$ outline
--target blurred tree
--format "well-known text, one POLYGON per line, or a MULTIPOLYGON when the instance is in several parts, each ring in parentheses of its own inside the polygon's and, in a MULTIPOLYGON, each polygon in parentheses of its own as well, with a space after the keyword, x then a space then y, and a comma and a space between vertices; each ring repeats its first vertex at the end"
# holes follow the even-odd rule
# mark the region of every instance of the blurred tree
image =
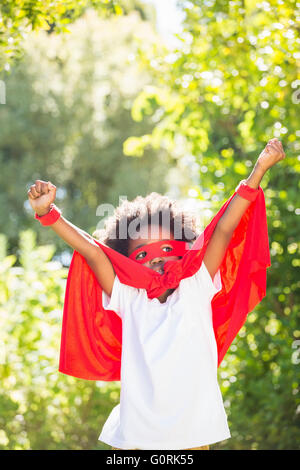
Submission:
POLYGON ((202 188, 212 188, 213 193, 217 192, 216 180, 222 179, 219 190, 232 191, 232 173, 225 170, 232 168, 233 174, 240 178, 248 174, 254 159, 272 136, 282 139, 287 155, 285 162, 287 173, 291 176, 300 170, 300 164, 293 155, 300 150, 297 112, 300 101, 299 60, 299 41, 295 5, 294 1, 271 1, 260 4, 250 1, 245 2, 243 7, 240 1, 225 2, 220 1, 203 3, 195 0, 177 4, 185 11, 184 32, 176 35, 183 45, 171 49, 156 42, 144 44, 141 37, 139 52, 140 59, 153 78, 151 85, 144 88, 133 103, 132 116, 138 122, 150 115, 156 124, 152 133, 136 138, 131 136, 124 144, 125 154, 141 156, 145 148, 165 146, 169 153, 181 157, 188 154, 199 166, 199 176, 204 175, 202 188))
POLYGON ((1 30, 0 41, 0 70, 10 71, 10 64, 21 59, 23 55, 23 45, 25 37, 32 31, 45 30, 48 34, 55 33, 69 32, 68 26, 85 13, 87 9, 94 8, 98 15, 103 18, 109 18, 115 15, 127 14, 135 9, 138 12, 143 20, 155 20, 155 10, 149 5, 145 5, 139 0, 43 0, 43 2, 35 0, 2 0, 0 7, 0 26, 1 30))
POLYGON ((82 15, 86 8, 93 6, 97 8, 98 12, 105 17, 115 14, 122 14, 122 9, 119 1, 109 0, 78 0, 80 1, 68 0, 59 1, 45 0, 42 2, 35 0, 20 0, 17 2, 14 0, 2 0, 0 7, 0 25, 1 29, 0 44, 0 69, 9 70, 9 63, 13 60, 19 59, 22 55, 22 48, 25 36, 31 31, 44 30, 48 32, 55 32, 59 33, 68 31, 66 26, 82 15))
MULTIPOLYGON (((181 45, 170 48, 156 42, 144 44, 140 39, 139 58, 153 78, 151 85, 144 88, 133 103, 132 116, 137 122, 151 118, 155 124, 152 132, 139 137, 131 136, 124 144, 125 154, 141 157, 145 149, 165 147, 171 158, 177 157, 179 167, 189 167, 194 175, 194 184, 179 184, 180 192, 206 202, 211 199, 211 209, 215 213, 232 193, 240 180, 248 176, 259 154, 269 139, 275 137, 281 139, 287 158, 265 175, 262 184, 266 200, 272 267, 268 270, 267 295, 252 313, 220 368, 220 380, 229 418, 233 439, 219 444, 215 448, 246 449, 290 449, 299 447, 299 376, 297 369, 300 337, 299 316, 299 229, 296 220, 300 213, 299 196, 300 149, 298 119, 300 98, 299 55, 299 28, 297 24, 297 6, 295 1, 272 0, 259 3, 253 1, 205 2, 191 0, 177 4, 185 13, 182 34, 175 34, 181 45)), ((212 213, 208 213, 204 225, 209 222, 212 213)))
POLYGON ((23 48, 27 52, 22 62, 13 69, 7 80, 7 104, 1 107, 0 124, 0 162, 2 170, 0 177, 1 229, 8 237, 9 245, 12 252, 17 248, 18 231, 25 227, 34 227, 41 243, 56 242, 59 253, 67 248, 65 243, 34 220, 26 192, 36 179, 51 180, 57 187, 57 205, 61 207, 66 218, 85 230, 92 232, 101 220, 95 211, 100 203, 111 204, 115 207, 119 204, 119 195, 129 198, 152 191, 164 192, 166 186, 165 173, 169 166, 164 149, 159 152, 150 150, 144 160, 125 158, 121 147, 125 139, 132 134, 150 132, 154 124, 150 122, 137 123, 131 119, 130 108, 136 95, 149 81, 148 74, 140 71, 135 58, 136 48, 134 41, 135 34, 144 35, 145 40, 154 33, 150 23, 142 21, 137 12, 107 20, 100 20, 91 9, 86 14, 70 27, 73 32, 59 35, 31 34, 23 48))
POLYGON ((0 449, 4 450, 32 449, 36 450, 67 449, 106 449, 110 447, 97 440, 103 425, 110 411, 119 401, 119 383, 85 381, 58 373, 60 337, 63 301, 66 283, 67 270, 57 261, 53 261, 54 245, 36 246, 36 233, 30 230, 20 232, 20 267, 15 267, 16 255, 6 255, 7 237, 0 233, 0 373, 1 381, 0 404, 0 449))

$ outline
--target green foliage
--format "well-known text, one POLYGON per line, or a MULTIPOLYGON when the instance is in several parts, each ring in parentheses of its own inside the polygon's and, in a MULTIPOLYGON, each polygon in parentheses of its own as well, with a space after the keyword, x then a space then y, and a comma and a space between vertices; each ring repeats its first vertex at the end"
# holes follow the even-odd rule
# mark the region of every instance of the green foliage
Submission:
MULTIPOLYGON (((131 114, 136 121, 141 121, 144 116, 151 117, 155 124, 152 134, 143 141, 142 136, 134 142, 140 152, 150 144, 156 149, 160 144, 179 157, 189 152, 198 164, 207 188, 215 186, 215 177, 222 180, 226 188, 231 179, 231 172, 225 171, 231 167, 238 178, 243 177, 268 140, 274 136, 282 140, 287 156, 284 164, 299 173, 300 165, 295 159, 295 153, 299 151, 297 119, 299 101, 295 93, 300 85, 297 74, 297 62, 299 58, 299 38, 297 33, 295 1, 273 1, 260 3, 247 1, 242 8, 241 2, 198 2, 194 0, 177 4, 185 11, 184 32, 176 35, 182 45, 170 49, 154 41, 146 44, 141 40, 139 49, 141 62, 153 78, 151 86, 143 89, 134 102, 131 114)), ((134 146, 127 147, 125 142, 125 151, 134 155, 134 146)))
POLYGON ((111 409, 119 400, 119 383, 91 382, 78 379, 58 373, 58 368, 62 312, 67 273, 67 269, 52 259, 55 249, 54 245, 36 246, 36 234, 30 230, 20 232, 20 244, 19 248, 20 266, 15 268, 16 256, 7 256, 5 248, 6 238, 2 233, 0 237, 1 255, 0 280, 0 370, 1 382, 0 405, 0 449, 106 449, 106 445, 96 440, 111 409))
POLYGON ((43 30, 49 33, 53 32, 60 33, 69 31, 67 26, 83 14, 87 8, 92 7, 97 8, 97 12, 103 17, 107 17, 114 14, 119 15, 123 13, 120 2, 113 0, 45 0, 41 1, 33 0, 2 0, 0 6, 0 27, 1 31, 0 40, 0 71, 3 67, 9 71, 9 63, 13 60, 19 59, 22 55, 22 44, 26 35, 32 31, 43 30))
POLYGON ((10 249, 14 252, 17 247, 19 230, 30 227, 37 231, 39 243, 56 243, 59 253, 68 248, 55 234, 36 223, 25 191, 38 179, 49 180, 57 186, 57 204, 63 211, 64 216, 78 226, 92 233, 102 219, 95 213, 99 204, 119 205, 119 195, 126 195, 129 200, 139 194, 144 195, 151 191, 164 192, 166 187, 165 170, 170 166, 163 151, 149 151, 143 160, 125 158, 122 149, 123 143, 130 135, 151 132, 153 124, 148 122, 137 123, 131 119, 130 109, 135 96, 149 80, 147 74, 141 73, 135 60, 136 48, 133 35, 142 34, 146 38, 154 34, 150 24, 141 20, 137 12, 107 20, 100 19, 90 10, 70 27, 70 33, 58 35, 43 33, 31 34, 23 45, 25 56, 6 79, 6 105, 2 105, 0 111, 0 164, 2 170, 0 176, 0 224, 2 232, 8 236, 10 249))
POLYGON ((151 5, 145 5, 139 0, 45 0, 41 1, 35 0, 2 0, 0 4, 0 70, 10 71, 11 65, 23 58, 23 47, 24 39, 33 31, 45 31, 49 34, 58 34, 70 32, 69 26, 79 18, 83 16, 88 9, 94 9, 94 13, 104 19, 112 18, 116 16, 126 15, 135 10, 138 12, 143 20, 147 20, 154 21, 155 14, 151 5))

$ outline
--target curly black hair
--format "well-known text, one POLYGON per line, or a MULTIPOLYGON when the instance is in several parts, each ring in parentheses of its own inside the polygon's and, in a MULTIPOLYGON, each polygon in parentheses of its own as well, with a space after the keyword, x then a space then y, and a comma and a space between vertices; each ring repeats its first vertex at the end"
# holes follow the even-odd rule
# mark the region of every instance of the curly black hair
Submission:
POLYGON ((192 242, 197 238, 198 234, 196 227, 196 220, 195 215, 188 211, 184 211, 179 208, 176 201, 171 199, 156 192, 152 192, 145 197, 138 196, 132 201, 125 200, 114 210, 114 214, 106 219, 104 225, 104 229, 97 230, 93 232, 93 236, 101 242, 128 257, 130 236, 128 230, 131 222, 138 219, 141 224, 146 223, 149 227, 153 220, 162 227, 167 219, 168 226, 175 239, 181 241, 192 242), (124 231, 126 232, 124 237, 124 231))

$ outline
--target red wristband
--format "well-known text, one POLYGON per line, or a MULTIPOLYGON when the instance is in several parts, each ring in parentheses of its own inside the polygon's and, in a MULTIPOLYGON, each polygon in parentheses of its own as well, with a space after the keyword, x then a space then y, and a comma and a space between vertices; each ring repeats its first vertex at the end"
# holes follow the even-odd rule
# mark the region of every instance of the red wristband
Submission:
POLYGON ((35 215, 35 219, 39 220, 39 221, 42 225, 47 226, 52 224, 56 222, 61 215, 62 211, 53 203, 51 203, 50 206, 50 211, 46 214, 42 216, 39 216, 36 212, 35 215))
POLYGON ((256 198, 259 192, 259 188, 261 187, 258 187, 258 189, 251 188, 250 186, 246 184, 245 180, 242 180, 236 189, 236 193, 238 194, 249 201, 253 202, 256 198))

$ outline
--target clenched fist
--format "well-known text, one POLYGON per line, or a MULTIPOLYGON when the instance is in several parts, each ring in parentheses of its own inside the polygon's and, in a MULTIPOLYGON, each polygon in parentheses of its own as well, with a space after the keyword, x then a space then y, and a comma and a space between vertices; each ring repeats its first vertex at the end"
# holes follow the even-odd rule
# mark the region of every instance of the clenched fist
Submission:
POLYGON ((29 201, 33 210, 40 216, 47 214, 50 210, 50 204, 54 202, 56 195, 56 186, 51 183, 50 181, 46 182, 41 180, 36 180, 35 184, 31 185, 27 193, 28 195, 29 201))
POLYGON ((277 138, 272 138, 268 143, 265 148, 261 153, 258 158, 257 163, 259 167, 266 171, 277 163, 285 158, 285 153, 282 144, 277 138))

